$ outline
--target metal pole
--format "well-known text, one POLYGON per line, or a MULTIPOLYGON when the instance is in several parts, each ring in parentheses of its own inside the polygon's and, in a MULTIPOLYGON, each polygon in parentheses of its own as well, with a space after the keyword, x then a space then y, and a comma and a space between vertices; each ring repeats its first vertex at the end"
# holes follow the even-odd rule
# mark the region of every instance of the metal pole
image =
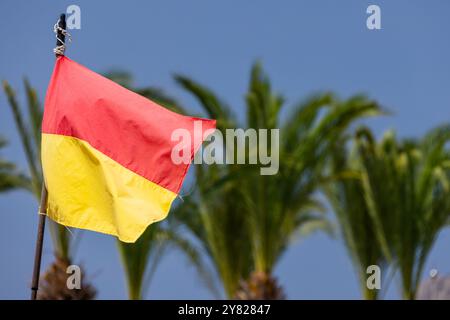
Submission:
POLYGON ((43 181, 42 189, 40 206, 39 207, 39 220, 35 252, 33 275, 31 289, 31 300, 36 300, 39 283, 40 271, 42 252, 44 235, 46 218, 47 198, 48 196, 46 187, 43 181))
MULTIPOLYGON (((33 272, 31 290, 31 300, 37 300, 37 292, 39 288, 40 269, 41 265, 42 252, 44 235, 46 218, 47 210, 47 206, 48 194, 47 189, 45 185, 45 181, 43 181, 42 186, 41 199, 39 209, 39 220, 37 234, 33 272)), ((65 43, 65 35, 59 28, 57 31, 57 37, 56 46, 59 46, 65 43)), ((65 14, 61 14, 58 22, 58 26, 65 31, 66 27, 66 19, 65 14)), ((58 57, 58 54, 55 55, 58 57)))

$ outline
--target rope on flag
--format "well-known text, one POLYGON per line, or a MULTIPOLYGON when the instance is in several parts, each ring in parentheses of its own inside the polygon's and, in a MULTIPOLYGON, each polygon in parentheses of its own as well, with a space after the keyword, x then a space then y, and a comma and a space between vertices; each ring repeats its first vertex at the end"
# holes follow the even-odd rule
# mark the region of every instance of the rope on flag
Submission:
POLYGON ((67 32, 67 30, 61 27, 60 24, 61 20, 59 18, 58 20, 55 24, 53 30, 56 36, 57 42, 57 44, 53 51, 56 55, 64 55, 66 47, 65 40, 66 35, 70 43, 71 41, 71 34, 67 32), (61 39, 60 36, 64 36, 64 40, 61 39))

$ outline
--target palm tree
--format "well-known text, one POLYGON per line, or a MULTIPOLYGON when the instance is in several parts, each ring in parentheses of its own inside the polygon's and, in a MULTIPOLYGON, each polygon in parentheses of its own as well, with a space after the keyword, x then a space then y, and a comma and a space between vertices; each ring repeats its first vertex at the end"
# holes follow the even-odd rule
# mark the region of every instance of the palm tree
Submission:
POLYGON ((330 176, 334 178, 328 183, 323 185, 323 189, 332 208, 336 216, 339 228, 348 252, 357 271, 359 281, 361 290, 365 299, 377 299, 379 294, 379 290, 367 288, 367 268, 372 265, 378 265, 383 271, 387 265, 387 258, 380 244, 377 240, 377 226, 371 216, 366 200, 363 187, 359 163, 356 150, 349 151, 346 143, 348 138, 344 137, 341 143, 336 145, 330 160, 330 176))
MULTIPOLYGON (((37 95, 36 90, 32 88, 25 78, 24 83, 26 91, 27 101, 27 117, 23 112, 17 100, 15 92, 7 81, 3 81, 3 87, 8 99, 9 103, 25 153, 26 158, 28 165, 30 176, 26 178, 27 183, 23 187, 31 192, 39 202, 40 200, 42 181, 42 172, 40 160, 40 149, 42 113, 42 107, 37 95)), ((66 285, 66 280, 68 276, 66 269, 71 263, 72 259, 71 254, 71 239, 68 231, 65 227, 49 220, 50 229, 55 250, 55 261, 48 269, 41 279, 41 289, 38 296, 39 299, 92 299, 95 295, 95 291, 92 286, 84 282, 81 290, 69 290, 66 285)))
POLYGON ((300 234, 304 235, 317 229, 327 228, 327 221, 324 217, 321 203, 315 197, 315 193, 323 178, 323 170, 332 147, 351 124, 365 116, 378 114, 381 110, 376 103, 358 95, 342 102, 329 93, 317 95, 295 106, 285 122, 279 118, 285 99, 272 91, 270 82, 258 63, 252 67, 249 89, 246 98, 247 119, 245 124, 240 124, 229 107, 210 90, 187 77, 177 76, 175 81, 196 97, 207 116, 218 120, 217 127, 224 135, 227 128, 280 129, 279 172, 274 175, 260 175, 260 165, 196 166, 197 188, 190 200, 191 213, 178 216, 202 244, 216 270, 228 297, 277 299, 284 296, 273 275, 273 270, 295 235, 300 234))
POLYGON ((393 262, 393 267, 400 272, 402 287, 402 294, 405 299, 414 299, 416 295, 425 262, 439 232, 448 223, 450 214, 450 154, 446 146, 450 136, 450 126, 441 126, 430 131, 424 138, 417 140, 410 139, 401 141, 397 139, 392 131, 387 132, 380 141, 376 142, 368 130, 364 129, 358 131, 355 139, 355 148, 364 200, 363 208, 370 215, 371 221, 367 226, 373 239, 359 239, 357 240, 373 242, 370 246, 378 244, 379 249, 375 251, 379 257, 383 254, 385 259, 393 262))

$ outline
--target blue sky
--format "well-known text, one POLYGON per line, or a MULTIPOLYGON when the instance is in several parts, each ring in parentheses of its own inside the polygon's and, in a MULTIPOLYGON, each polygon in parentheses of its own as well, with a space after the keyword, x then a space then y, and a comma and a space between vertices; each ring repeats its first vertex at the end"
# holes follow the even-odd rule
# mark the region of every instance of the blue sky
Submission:
MULTIPOLYGON (((194 112, 199 110, 195 101, 174 84, 173 73, 186 74, 213 88, 243 117, 244 104, 243 95, 246 89, 250 65, 259 58, 272 80, 274 88, 284 94, 289 105, 317 91, 332 90, 344 98, 357 93, 365 93, 393 111, 393 116, 372 120, 368 123, 379 133, 394 126, 401 136, 418 136, 433 126, 450 121, 450 44, 448 39, 450 2, 442 1, 330 1, 209 1, 205 0, 133 1, 41 1, 1 0, 0 8, 0 79, 7 79, 20 94, 20 99, 24 103, 22 78, 26 75, 43 99, 54 61, 53 49, 55 41, 52 27, 58 16, 70 3, 81 6, 81 30, 72 31, 73 41, 68 47, 67 56, 98 72, 119 68, 129 71, 135 76, 136 85, 155 85, 175 96, 194 112), (371 31, 366 28, 366 9, 369 4, 378 4, 381 8, 382 30, 371 31)), ((290 299, 356 299, 360 297, 356 276, 346 252, 340 241, 320 233, 307 238, 295 240, 276 268, 276 274, 290 299)), ((0 195, 0 298, 28 299, 37 222, 37 203, 28 193, 18 191, 0 195)), ((76 252, 76 261, 84 265, 101 298, 126 298, 125 284, 114 237, 85 231, 76 252)), ((172 252, 163 258, 146 297, 152 299, 181 298, 211 298, 210 293, 198 284, 196 272, 178 252, 172 252)), ((7 137, 11 144, 1 155, 17 162, 24 168, 26 164, 3 90, 0 94, 0 135, 7 137)), ((429 259, 426 270, 435 267, 443 274, 450 273, 449 230, 441 234, 429 259)), ((47 232, 43 260, 43 270, 52 261, 51 238, 47 232)), ((398 298, 398 284, 394 281, 385 297, 398 298)))

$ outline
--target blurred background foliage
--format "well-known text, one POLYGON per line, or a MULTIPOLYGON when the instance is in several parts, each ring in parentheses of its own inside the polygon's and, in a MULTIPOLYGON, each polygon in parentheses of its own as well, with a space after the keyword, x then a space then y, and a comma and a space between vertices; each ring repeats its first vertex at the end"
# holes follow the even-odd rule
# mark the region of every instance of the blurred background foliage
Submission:
MULTIPOLYGON (((450 126, 442 126, 432 129, 420 139, 398 139, 393 131, 388 131, 378 141, 368 128, 360 125, 362 119, 388 113, 376 102, 363 95, 355 95, 343 100, 330 92, 319 93, 287 107, 283 96, 273 90, 268 76, 258 61, 251 68, 247 92, 244 97, 246 116, 243 122, 234 115, 230 106, 211 89, 184 75, 174 75, 174 81, 196 99, 202 111, 199 116, 217 119, 217 129, 225 135, 226 129, 279 129, 279 172, 274 175, 260 175, 261 164, 247 164, 250 150, 246 150, 246 164, 198 164, 193 168, 195 177, 191 192, 173 207, 167 219, 150 226, 135 244, 117 242, 130 299, 141 299, 149 286, 154 273, 167 251, 173 249, 180 250, 198 271, 201 280, 215 297, 241 299, 286 299, 283 288, 272 272, 293 241, 316 231, 324 232, 342 239, 354 264, 360 284, 362 296, 366 299, 382 298, 382 293, 366 286, 368 266, 375 265, 391 272, 382 282, 388 283, 398 272, 404 300, 417 298, 424 264, 438 234, 450 221, 450 156, 448 146, 450 126), (281 112, 288 107, 288 117, 282 119, 281 112)), ((12 163, 0 158, 0 192, 20 188, 31 191, 39 202, 42 175, 40 160, 40 127, 42 115, 42 105, 35 91, 25 79, 27 107, 19 106, 14 89, 4 80, 3 85, 28 164, 28 170, 22 172, 12 163)), ((51 223, 50 228, 54 245, 55 261, 41 278, 40 299, 93 299, 96 291, 84 276, 82 290, 67 290, 65 269, 73 260, 73 240, 67 228, 51 223)), ((187 114, 191 113, 163 90, 153 87, 135 87, 131 74, 121 71, 111 71, 104 76, 178 113, 187 114)), ((429 285, 425 296, 442 296, 442 289, 437 295, 428 292, 435 287, 429 285)), ((5 147, 6 141, 0 138, 0 148, 5 147)), ((232 151, 223 146, 224 155, 232 151)))

